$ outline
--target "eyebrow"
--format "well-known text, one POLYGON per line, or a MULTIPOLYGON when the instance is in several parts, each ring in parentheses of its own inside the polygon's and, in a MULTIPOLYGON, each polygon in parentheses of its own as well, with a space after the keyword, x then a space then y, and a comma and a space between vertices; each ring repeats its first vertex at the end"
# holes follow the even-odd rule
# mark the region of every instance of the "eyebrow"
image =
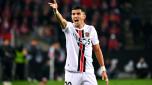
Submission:
POLYGON ((79 12, 75 13, 71 13, 74 14, 82 14, 79 12))

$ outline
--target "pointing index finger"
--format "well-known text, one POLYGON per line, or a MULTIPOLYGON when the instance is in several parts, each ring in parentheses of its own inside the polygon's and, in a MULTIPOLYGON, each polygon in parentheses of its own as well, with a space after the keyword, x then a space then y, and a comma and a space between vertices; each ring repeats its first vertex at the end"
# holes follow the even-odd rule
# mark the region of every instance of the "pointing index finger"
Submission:
POLYGON ((57 3, 56 0, 52 0, 54 1, 52 2, 56 4, 57 3))

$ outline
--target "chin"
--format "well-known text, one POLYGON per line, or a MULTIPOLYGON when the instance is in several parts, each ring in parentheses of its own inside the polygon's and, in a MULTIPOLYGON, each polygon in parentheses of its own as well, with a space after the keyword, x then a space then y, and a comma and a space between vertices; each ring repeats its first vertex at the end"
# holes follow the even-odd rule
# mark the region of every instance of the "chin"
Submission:
POLYGON ((79 24, 75 24, 76 27, 79 27, 79 24))
POLYGON ((76 27, 77 26, 80 24, 76 22, 74 23, 76 27))

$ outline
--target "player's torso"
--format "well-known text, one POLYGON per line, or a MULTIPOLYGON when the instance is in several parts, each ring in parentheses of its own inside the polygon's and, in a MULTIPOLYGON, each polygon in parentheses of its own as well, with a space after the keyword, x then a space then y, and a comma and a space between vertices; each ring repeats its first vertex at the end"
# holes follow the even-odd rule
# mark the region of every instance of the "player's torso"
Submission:
POLYGON ((92 38, 91 33, 91 28, 92 30, 91 26, 87 25, 86 25, 81 29, 75 28, 75 27, 71 25, 68 29, 68 31, 69 32, 65 33, 66 37, 66 41, 67 53, 67 59, 65 69, 67 69, 73 71, 85 72, 87 68, 88 69, 93 69, 92 62, 92 49, 91 36, 92 38))

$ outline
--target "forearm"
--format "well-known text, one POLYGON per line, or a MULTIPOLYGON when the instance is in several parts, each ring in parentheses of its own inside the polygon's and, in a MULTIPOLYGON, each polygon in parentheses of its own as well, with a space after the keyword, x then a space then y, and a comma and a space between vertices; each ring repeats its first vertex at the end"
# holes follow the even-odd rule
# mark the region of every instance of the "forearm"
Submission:
POLYGON ((103 55, 101 51, 101 50, 98 52, 99 51, 95 52, 95 53, 98 61, 100 65, 100 66, 104 66, 104 60, 103 55))
POLYGON ((104 64, 104 60, 102 52, 99 45, 95 45, 97 46, 94 46, 94 51, 97 59, 101 67, 102 66, 106 66, 104 64))
POLYGON ((53 9, 54 14, 62 28, 63 29, 66 27, 67 23, 67 22, 59 12, 57 9, 53 9))

